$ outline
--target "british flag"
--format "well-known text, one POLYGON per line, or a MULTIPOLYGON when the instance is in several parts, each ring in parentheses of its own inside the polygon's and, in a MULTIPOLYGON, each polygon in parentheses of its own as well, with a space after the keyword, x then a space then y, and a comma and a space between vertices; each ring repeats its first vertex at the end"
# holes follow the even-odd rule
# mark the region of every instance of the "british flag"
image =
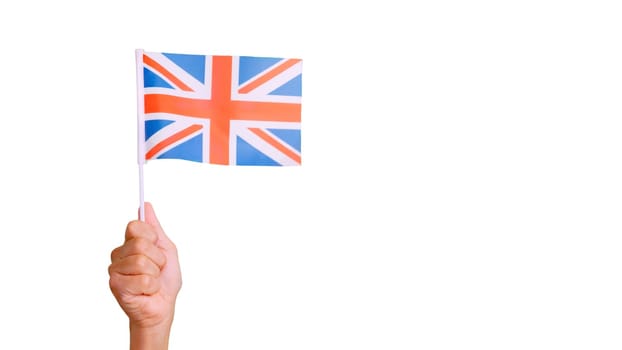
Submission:
POLYGON ((169 158, 225 165, 268 165, 285 166, 301 164, 301 109, 302 87, 302 60, 271 57, 237 56, 217 56, 171 53, 142 52, 142 60, 138 61, 142 66, 144 113, 145 160, 169 158))

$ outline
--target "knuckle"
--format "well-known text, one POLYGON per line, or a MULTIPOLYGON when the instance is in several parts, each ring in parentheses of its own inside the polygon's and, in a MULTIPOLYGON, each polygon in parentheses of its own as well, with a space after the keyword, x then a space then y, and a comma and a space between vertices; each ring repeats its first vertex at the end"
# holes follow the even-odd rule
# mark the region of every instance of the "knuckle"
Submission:
POLYGON ((114 249, 113 249, 110 254, 110 258, 111 262, 115 260, 115 259, 118 255, 121 248, 122 247, 118 247, 114 249))
POLYGON ((119 290, 119 281, 114 274, 111 274, 109 280, 109 287, 111 291, 115 292, 119 290))
POLYGON ((138 276, 138 283, 140 286, 142 290, 149 290, 150 288, 154 283, 154 279, 152 276, 143 274, 143 275, 138 276))
POLYGON ((149 259, 144 255, 136 255, 135 257, 134 264, 138 267, 140 271, 145 271, 149 264, 149 259))
POLYGON ((126 238, 133 237, 135 237, 140 231, 141 222, 136 220, 129 222, 126 227, 126 238))
POLYGON ((135 252, 139 253, 143 253, 147 252, 149 248, 152 244, 147 240, 142 238, 136 238, 134 241, 134 248, 135 252))

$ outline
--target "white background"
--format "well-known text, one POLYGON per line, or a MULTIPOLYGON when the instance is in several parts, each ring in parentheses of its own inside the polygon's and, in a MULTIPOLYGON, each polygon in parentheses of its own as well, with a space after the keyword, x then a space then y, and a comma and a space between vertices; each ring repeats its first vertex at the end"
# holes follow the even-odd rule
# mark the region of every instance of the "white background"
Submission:
POLYGON ((184 280, 171 337, 171 349, 358 349, 622 349, 621 161, 622 23, 617 1, 384 1, 380 2, 210 1, 8 1, 0 5, 1 172, 0 177, 0 349, 126 349, 128 343, 127 320, 108 289, 109 252, 122 242, 126 223, 137 216, 135 49, 204 54, 292 57, 303 58, 303 166, 294 168, 230 168, 179 161, 152 161, 145 167, 146 195, 179 250, 184 280))

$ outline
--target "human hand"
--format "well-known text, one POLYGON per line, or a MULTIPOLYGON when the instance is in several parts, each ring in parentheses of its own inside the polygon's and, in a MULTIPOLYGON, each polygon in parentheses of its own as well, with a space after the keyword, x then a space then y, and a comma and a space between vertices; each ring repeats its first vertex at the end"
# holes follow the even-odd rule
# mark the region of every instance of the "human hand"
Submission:
POLYGON ((109 283, 112 293, 130 321, 130 349, 168 349, 168 338, 173 320, 177 296, 182 284, 181 274, 176 246, 167 236, 161 226, 150 203, 145 203, 145 221, 134 220, 129 222, 126 228, 124 244, 112 250, 109 271, 109 283))

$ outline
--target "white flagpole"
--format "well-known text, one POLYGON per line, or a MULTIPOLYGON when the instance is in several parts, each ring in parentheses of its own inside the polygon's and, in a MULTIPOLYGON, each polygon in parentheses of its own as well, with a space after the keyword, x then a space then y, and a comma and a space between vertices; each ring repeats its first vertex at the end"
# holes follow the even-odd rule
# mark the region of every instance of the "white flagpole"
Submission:
POLYGON ((136 49, 136 65, 137 87, 137 135, 138 162, 139 178, 139 220, 143 221, 145 220, 144 207, 144 181, 143 166, 145 162, 145 133, 144 126, 145 128, 144 107, 144 88, 143 65, 143 49, 136 49))

